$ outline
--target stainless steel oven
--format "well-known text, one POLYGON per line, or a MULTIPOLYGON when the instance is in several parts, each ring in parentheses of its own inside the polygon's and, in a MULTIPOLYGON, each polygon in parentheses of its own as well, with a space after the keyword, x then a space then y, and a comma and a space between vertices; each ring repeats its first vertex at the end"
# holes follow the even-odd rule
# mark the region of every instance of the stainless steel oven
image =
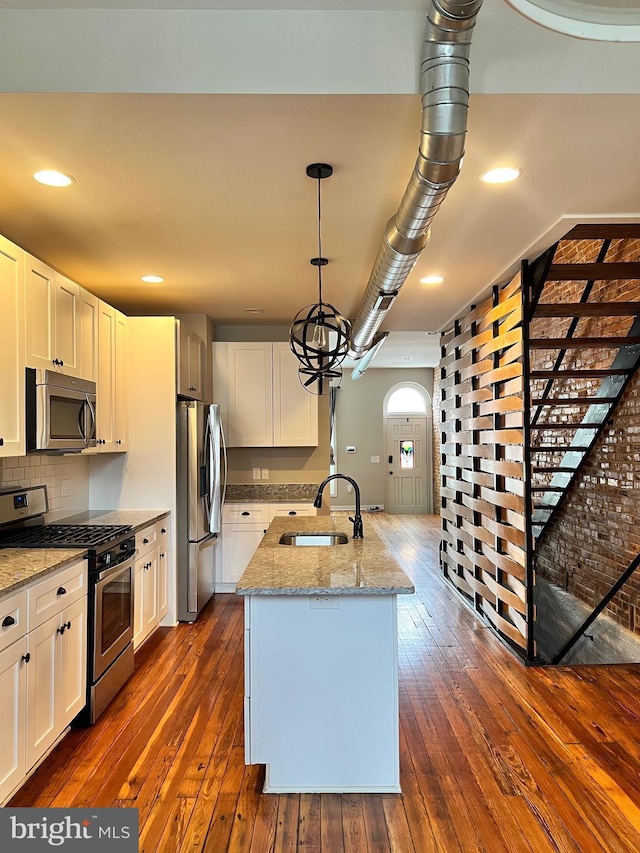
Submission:
POLYGON ((77 452, 96 445, 96 386, 94 382, 73 377, 47 370, 38 370, 26 368, 26 433, 27 451, 77 452))

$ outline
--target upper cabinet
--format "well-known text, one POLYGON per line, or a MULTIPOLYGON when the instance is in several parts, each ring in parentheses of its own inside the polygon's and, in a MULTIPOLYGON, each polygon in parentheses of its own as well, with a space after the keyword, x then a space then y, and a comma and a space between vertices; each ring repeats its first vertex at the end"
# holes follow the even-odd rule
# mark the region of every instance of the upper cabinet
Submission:
POLYGON ((81 377, 80 350, 80 287, 36 258, 26 255, 26 367, 56 370, 71 376, 81 377))
POLYGON ((125 370, 126 348, 126 317, 107 303, 100 301, 98 313, 98 374, 96 407, 97 411, 97 450, 101 452, 127 451, 126 416, 126 375, 125 370))
POLYGON ((203 345, 200 337, 178 319, 176 325, 178 362, 177 368, 178 384, 177 393, 182 396, 197 400, 203 400, 203 374, 202 355, 203 345))
POLYGON ((24 392, 25 374, 24 341, 23 335, 24 325, 24 297, 25 255, 24 251, 0 236, 0 291, 2 295, 2 310, 0 314, 0 457, 25 455, 25 420, 24 392))
POLYGON ((214 400, 220 403, 229 447, 290 446, 318 446, 318 398, 307 392, 301 385, 298 378, 298 362, 286 343, 225 343, 214 343, 214 400))
POLYGON ((98 383, 98 360, 99 346, 98 342, 99 310, 100 301, 97 297, 81 288, 80 293, 80 352, 81 378, 98 383))

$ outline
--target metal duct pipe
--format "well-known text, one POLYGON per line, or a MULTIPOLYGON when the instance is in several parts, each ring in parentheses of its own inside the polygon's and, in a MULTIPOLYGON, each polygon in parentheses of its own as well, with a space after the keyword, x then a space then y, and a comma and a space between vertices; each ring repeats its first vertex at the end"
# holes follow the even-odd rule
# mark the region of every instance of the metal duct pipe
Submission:
POLYGON ((367 352, 379 327, 402 285, 428 242, 430 225, 449 189, 457 177, 464 152, 469 96, 469 55, 472 31, 483 0, 430 0, 422 58, 422 125, 419 152, 413 172, 398 211, 389 221, 352 329, 348 356, 357 360, 367 352))

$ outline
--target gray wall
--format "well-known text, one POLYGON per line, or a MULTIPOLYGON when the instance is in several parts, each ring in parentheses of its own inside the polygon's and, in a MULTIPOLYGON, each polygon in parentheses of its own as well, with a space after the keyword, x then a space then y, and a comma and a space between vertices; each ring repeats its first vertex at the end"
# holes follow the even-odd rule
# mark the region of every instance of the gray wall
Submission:
MULTIPOLYGON (((363 506, 383 505, 385 501, 385 481, 388 468, 384 463, 384 443, 383 404, 386 393, 393 386, 401 382, 415 382, 421 384, 432 396, 433 382, 433 368, 414 369, 398 368, 369 368, 361 378, 355 381, 351 379, 350 370, 344 373, 341 387, 338 392, 336 410, 337 454, 338 471, 353 477, 360 487, 363 506), (356 445, 358 451, 354 454, 347 454, 344 449, 348 445, 356 445), (371 456, 380 456, 380 463, 371 463, 371 456)), ((339 481, 338 494, 331 502, 334 507, 353 506, 353 495, 348 493, 344 481, 339 481)))

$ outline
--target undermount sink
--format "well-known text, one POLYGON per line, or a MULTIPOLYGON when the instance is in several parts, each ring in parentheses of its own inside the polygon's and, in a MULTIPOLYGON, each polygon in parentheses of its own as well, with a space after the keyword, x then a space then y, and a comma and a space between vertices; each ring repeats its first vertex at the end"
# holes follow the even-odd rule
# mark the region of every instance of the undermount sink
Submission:
POLYGON ((301 532, 291 532, 282 534, 279 540, 279 544, 283 545, 300 546, 331 546, 345 544, 348 542, 348 536, 340 532, 330 531, 328 532, 315 532, 311 533, 301 532))

